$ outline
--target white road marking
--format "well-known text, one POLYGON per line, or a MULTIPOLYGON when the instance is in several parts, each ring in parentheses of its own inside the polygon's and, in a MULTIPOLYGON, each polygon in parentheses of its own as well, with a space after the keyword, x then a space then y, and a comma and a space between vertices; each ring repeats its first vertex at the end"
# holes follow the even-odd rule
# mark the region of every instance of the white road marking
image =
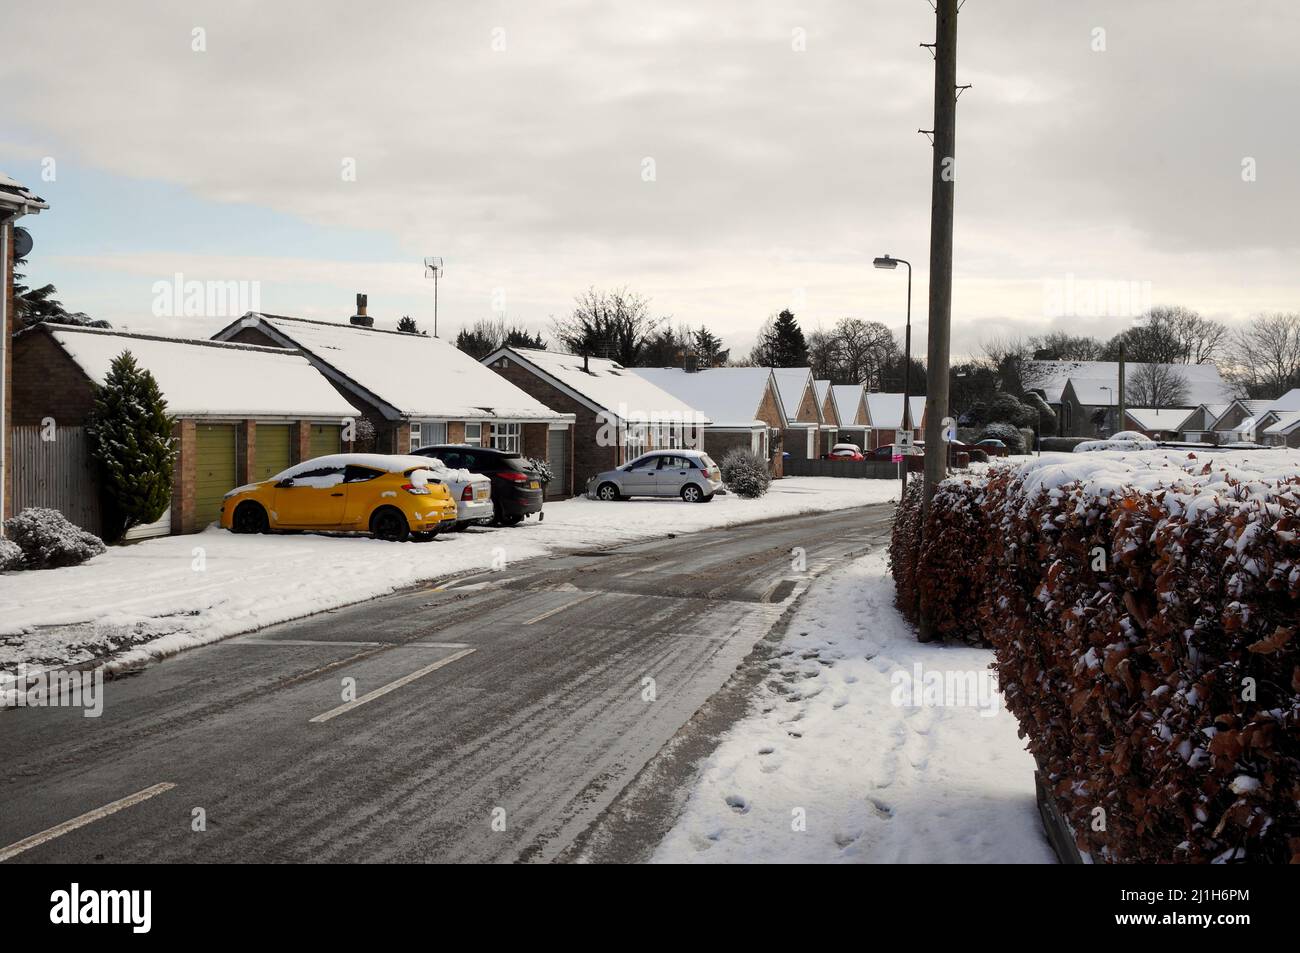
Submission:
POLYGON ((424 667, 342 705, 308 720, 312 723, 322 723, 385 695, 455 661, 474 653, 476 649, 468 648, 424 667))
POLYGON ((463 649, 469 646, 465 643, 431 643, 423 642, 391 643, 368 641, 290 640, 248 638, 232 640, 229 644, 240 645, 281 646, 360 647, 378 647, 389 646, 395 648, 404 648, 408 647, 429 648, 463 649))
POLYGON ((174 788, 175 784, 168 782, 163 782, 88 812, 10 845, 0 850, 0 862, 6 861, 17 855, 61 836, 174 788))
POLYGON ((587 595, 547 611, 541 614, 523 622, 522 625, 531 625, 544 620, 558 613, 566 610, 601 595, 603 593, 596 592, 587 595))

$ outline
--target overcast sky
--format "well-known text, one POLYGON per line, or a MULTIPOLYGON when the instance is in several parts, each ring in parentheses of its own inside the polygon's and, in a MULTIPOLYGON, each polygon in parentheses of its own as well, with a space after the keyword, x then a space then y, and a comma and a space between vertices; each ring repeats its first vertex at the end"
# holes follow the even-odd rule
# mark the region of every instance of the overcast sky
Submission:
MULTIPOLYGON (((930 144, 916 130, 932 126, 933 62, 919 43, 933 40, 934 14, 926 0, 843 0, 795 4, 740 2, 371 2, 67 3, 45 0, 5 11, 0 168, 50 200, 51 210, 25 222, 37 241, 29 275, 58 285, 65 305, 129 327, 152 327, 153 283, 181 271, 187 279, 259 281, 263 310, 344 320, 361 290, 382 322, 408 313, 430 325, 433 287, 422 278, 422 255, 445 257, 439 309, 443 334, 502 308, 510 320, 542 328, 585 288, 631 287, 676 321, 707 326, 744 352, 765 316, 791 306, 808 331, 850 315, 903 326, 905 275, 871 270, 871 257, 886 252, 915 261, 914 326, 925 334, 930 144)), ((1140 282, 1155 303, 1179 303, 1229 321, 1260 310, 1300 309, 1296 248, 1300 6, 1283 0, 1125 0, 1069 3, 1041 0, 968 0, 960 17, 958 81, 973 84, 958 105, 953 350, 968 352, 990 335, 1064 328, 1110 335, 1131 319, 1049 313, 1069 275, 1082 293, 1102 282, 1140 282)), ((180 319, 171 326, 190 332, 223 322, 180 319)))

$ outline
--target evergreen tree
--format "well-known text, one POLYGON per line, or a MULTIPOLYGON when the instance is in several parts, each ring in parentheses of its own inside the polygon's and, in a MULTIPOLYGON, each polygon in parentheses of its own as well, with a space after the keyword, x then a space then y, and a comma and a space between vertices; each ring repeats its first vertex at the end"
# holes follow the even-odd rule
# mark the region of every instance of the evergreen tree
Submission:
POLYGON ((710 332, 706 327, 702 327, 692 335, 700 369, 718 366, 726 362, 721 339, 710 332))
POLYGON ((44 322, 106 328, 111 327, 107 321, 91 318, 82 312, 70 312, 53 296, 58 292, 53 284, 32 288, 25 284, 25 274, 17 269, 26 265, 26 259, 19 258, 14 261, 14 299, 16 324, 25 327, 44 322))
POLYGON ((427 332, 420 331, 415 320, 408 315, 404 315, 399 321, 397 326, 397 330, 404 333, 421 334, 427 335, 427 332))
POLYGON ((98 462, 101 492, 104 504, 106 537, 116 539, 133 526, 156 521, 170 504, 173 484, 173 418, 166 413, 166 403, 152 374, 139 366, 128 350, 113 359, 104 386, 96 388, 93 407, 87 420, 86 429, 92 458, 98 462))
POLYGON ((773 367, 798 367, 807 366, 809 362, 809 351, 806 339, 794 315, 789 309, 781 311, 764 335, 760 343, 764 358, 763 364, 773 367))

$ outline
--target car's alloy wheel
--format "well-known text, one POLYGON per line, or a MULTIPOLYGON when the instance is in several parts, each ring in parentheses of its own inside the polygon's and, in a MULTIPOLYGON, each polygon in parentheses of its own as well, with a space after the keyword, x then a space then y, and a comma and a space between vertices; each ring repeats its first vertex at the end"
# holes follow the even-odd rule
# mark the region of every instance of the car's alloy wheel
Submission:
POLYGON ((266 512, 258 503, 246 502, 238 506, 232 518, 232 531, 241 534, 261 534, 269 531, 269 522, 266 512))
POLYGON ((689 484, 681 489, 681 496, 683 500, 689 503, 694 503, 701 502, 704 498, 701 489, 697 486, 693 484, 689 484))
POLYGON ((405 517, 401 512, 395 509, 385 509, 379 511, 372 517, 370 526, 372 534, 381 539, 389 541, 405 541, 409 535, 409 526, 405 517))
POLYGON ((609 501, 617 500, 620 495, 616 486, 611 483, 604 483, 598 489, 597 496, 600 500, 609 501))

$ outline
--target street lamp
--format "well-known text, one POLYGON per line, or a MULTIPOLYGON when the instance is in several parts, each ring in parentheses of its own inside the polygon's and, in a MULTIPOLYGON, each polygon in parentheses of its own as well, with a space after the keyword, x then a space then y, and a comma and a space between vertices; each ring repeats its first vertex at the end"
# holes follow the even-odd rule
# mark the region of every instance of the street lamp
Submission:
MULTIPOLYGON (((907 266, 908 275, 906 325, 905 334, 905 355, 903 377, 903 402, 902 421, 903 429, 910 435, 912 431, 910 409, 910 355, 911 333, 910 315, 912 291, 912 268, 910 262, 886 254, 873 260, 874 268, 885 270, 895 270, 899 263, 907 266)), ((906 492, 909 461, 904 459, 901 478, 902 492, 906 492)))
MULTIPOLYGON (((1109 416, 1109 410, 1113 403, 1114 399, 1114 389, 1106 385, 1100 385, 1098 389, 1106 391, 1108 394, 1108 402, 1107 406, 1108 410, 1108 418, 1109 416)), ((1110 432, 1113 433, 1118 429, 1120 429, 1120 422, 1117 422, 1117 429, 1110 432)))

